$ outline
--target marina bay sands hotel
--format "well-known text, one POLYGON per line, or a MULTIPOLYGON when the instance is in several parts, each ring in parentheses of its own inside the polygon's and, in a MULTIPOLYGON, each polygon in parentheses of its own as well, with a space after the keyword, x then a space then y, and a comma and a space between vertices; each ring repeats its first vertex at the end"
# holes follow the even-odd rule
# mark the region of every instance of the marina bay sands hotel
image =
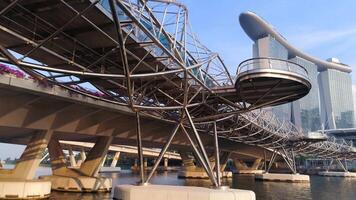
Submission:
POLYGON ((305 131, 313 131, 325 129, 330 129, 351 128, 355 127, 355 122, 352 92, 351 67, 341 63, 337 58, 331 58, 326 61, 320 60, 305 54, 288 43, 284 37, 277 32, 274 28, 261 18, 252 12, 247 12, 240 15, 240 23, 247 34, 254 42, 253 47, 253 57, 271 57, 288 60, 301 65, 305 67, 308 72, 312 87, 309 94, 300 100, 270 108, 277 117, 284 120, 286 119, 292 121, 297 127, 301 128, 305 131))

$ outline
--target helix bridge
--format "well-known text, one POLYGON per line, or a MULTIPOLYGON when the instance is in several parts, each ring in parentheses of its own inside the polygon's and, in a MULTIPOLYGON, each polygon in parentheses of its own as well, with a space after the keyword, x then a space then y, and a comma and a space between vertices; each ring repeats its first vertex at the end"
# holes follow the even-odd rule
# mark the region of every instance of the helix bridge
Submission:
MULTIPOLYGON (((196 36, 189 21, 189 12, 183 4, 169 0, 27 0, 0 1, 0 38, 1 62, 14 65, 26 72, 30 76, 40 81, 58 85, 72 91, 98 100, 129 107, 136 113, 138 126, 138 141, 140 141, 140 131, 139 120, 140 116, 162 120, 175 125, 161 153, 165 153, 178 130, 185 133, 194 151, 214 184, 219 186, 219 180, 214 175, 201 139, 206 133, 216 137, 262 147, 274 153, 271 160, 275 159, 277 155, 282 156, 292 171, 296 173, 295 156, 300 155, 316 158, 343 159, 351 160, 356 158, 356 153, 351 144, 324 135, 316 136, 308 135, 288 121, 280 121, 266 108, 298 100, 308 94, 311 84, 304 66, 289 61, 273 58, 252 58, 241 63, 233 74, 229 71, 233 66, 226 66, 220 55, 208 49, 196 36), (88 86, 95 94, 81 90, 88 86)), ((153 171, 146 181, 152 177, 153 171)), ((143 145, 138 142, 139 148, 143 145)))

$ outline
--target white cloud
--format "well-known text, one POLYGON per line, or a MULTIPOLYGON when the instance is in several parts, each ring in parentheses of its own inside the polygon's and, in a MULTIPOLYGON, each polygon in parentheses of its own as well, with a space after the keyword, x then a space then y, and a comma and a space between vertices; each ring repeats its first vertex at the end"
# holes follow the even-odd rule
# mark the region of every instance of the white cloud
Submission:
POLYGON ((309 30, 305 31, 305 29, 303 30, 294 29, 294 34, 290 34, 288 37, 290 41, 294 43, 300 48, 304 50, 312 49, 313 48, 323 45, 327 43, 336 41, 341 40, 346 40, 351 37, 356 36, 356 28, 351 28, 353 29, 335 30, 332 29, 328 30, 309 30))

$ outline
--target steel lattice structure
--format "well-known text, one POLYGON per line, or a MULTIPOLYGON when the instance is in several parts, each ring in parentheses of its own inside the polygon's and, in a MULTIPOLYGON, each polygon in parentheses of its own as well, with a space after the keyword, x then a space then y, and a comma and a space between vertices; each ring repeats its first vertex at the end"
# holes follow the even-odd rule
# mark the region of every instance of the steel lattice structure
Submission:
MULTIPOLYGON (((59 85, 73 91, 96 99, 130 107, 136 113, 137 119, 138 146, 141 150, 140 115, 167 121, 176 125, 154 166, 156 170, 159 163, 178 130, 182 130, 186 135, 199 159, 215 186, 221 186, 219 173, 214 174, 199 134, 206 133, 214 135, 216 139, 216 157, 218 161, 218 137, 263 147, 282 155, 291 169, 295 169, 294 154, 309 155, 322 158, 340 158, 353 159, 355 155, 351 145, 331 139, 323 142, 308 140, 303 132, 289 122, 281 122, 269 112, 260 109, 263 107, 281 104, 298 99, 305 95, 310 87, 305 69, 297 64, 286 61, 267 58, 252 60, 239 67, 237 77, 231 75, 220 56, 210 50, 200 42, 192 30, 187 7, 174 1, 160 0, 57 0, 51 1, 37 0, 0 1, 0 37, 3 38, 0 43, 1 56, 0 61, 16 65, 37 79, 59 85), (258 89, 250 77, 243 80, 242 76, 249 76, 262 68, 266 71, 287 72, 269 81, 271 86, 268 90, 258 89), (292 91, 270 95, 273 89, 295 82, 303 83, 308 89, 299 93, 292 91), (81 90, 84 84, 95 89, 97 95, 81 90), (288 82, 284 80, 290 79, 290 74, 295 76, 288 82), (268 63, 269 67, 257 67, 268 63)), ((141 183, 148 183, 155 170, 152 171, 146 180, 141 172, 141 183)), ((142 150, 139 155, 142 164, 142 150)))

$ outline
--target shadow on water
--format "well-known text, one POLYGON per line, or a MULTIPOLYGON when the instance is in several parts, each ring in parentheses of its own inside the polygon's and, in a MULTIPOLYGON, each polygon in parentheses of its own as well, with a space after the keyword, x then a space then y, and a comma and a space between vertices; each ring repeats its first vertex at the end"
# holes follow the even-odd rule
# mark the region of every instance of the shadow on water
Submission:
MULTIPOLYGON (((356 179, 348 178, 325 177, 317 176, 311 176, 311 183, 295 183, 273 182, 267 182, 255 181, 254 176, 248 175, 234 175, 234 177, 229 179, 223 179, 224 185, 228 185, 232 188, 252 190, 256 193, 257 200, 356 200, 356 179)), ((151 183, 155 184, 172 185, 182 185, 193 186, 210 187, 210 181, 203 179, 190 179, 186 180, 177 178, 177 173, 172 172, 170 173, 165 172, 156 174, 152 179, 151 183)), ((112 199, 112 194, 104 193, 85 193, 87 194, 75 193, 52 192, 51 199, 80 200, 103 200, 112 199)), ((113 178, 113 185, 124 184, 136 184, 139 180, 139 175, 124 170, 119 173, 103 173, 102 176, 111 177, 113 178)), ((37 174, 41 175, 47 174, 51 171, 45 168, 40 168, 37 174)))

